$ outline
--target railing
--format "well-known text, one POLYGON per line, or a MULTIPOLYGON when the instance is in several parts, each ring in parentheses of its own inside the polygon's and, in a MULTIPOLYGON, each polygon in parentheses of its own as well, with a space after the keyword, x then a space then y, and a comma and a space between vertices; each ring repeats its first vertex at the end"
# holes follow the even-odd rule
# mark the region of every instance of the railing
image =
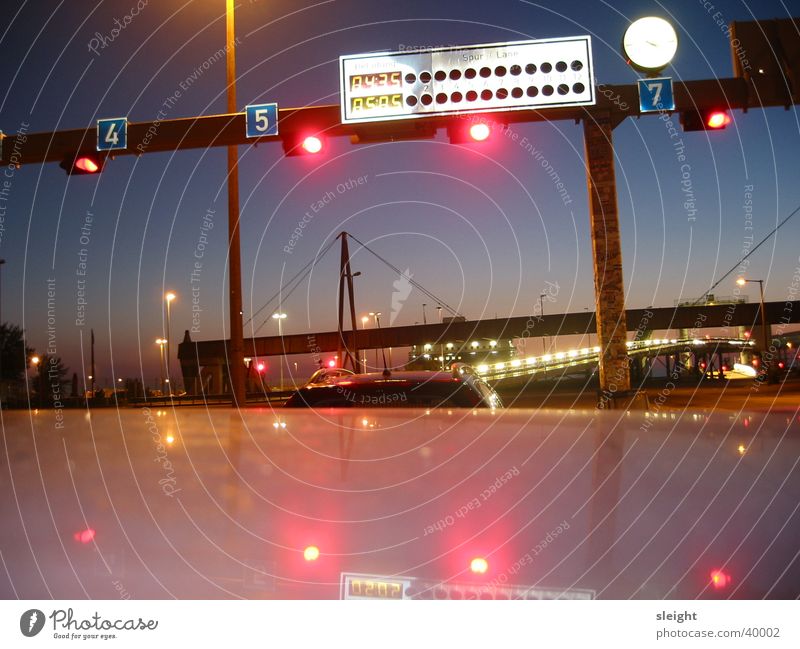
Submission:
MULTIPOLYGON (((593 347, 536 356, 488 365, 479 365, 476 369, 480 377, 492 381, 531 375, 599 363, 600 347, 593 347)), ((726 351, 733 351, 755 345, 753 341, 723 337, 696 339, 651 339, 639 341, 629 341, 627 345, 629 356, 656 355, 694 351, 700 349, 727 347, 726 351)))
MULTIPOLYGON (((156 396, 135 398, 128 400, 129 405, 136 407, 160 407, 202 405, 230 405, 232 397, 228 392, 223 394, 205 395, 156 396)), ((266 403, 283 403, 295 391, 276 391, 267 393, 261 392, 247 393, 247 405, 254 405, 266 403)))

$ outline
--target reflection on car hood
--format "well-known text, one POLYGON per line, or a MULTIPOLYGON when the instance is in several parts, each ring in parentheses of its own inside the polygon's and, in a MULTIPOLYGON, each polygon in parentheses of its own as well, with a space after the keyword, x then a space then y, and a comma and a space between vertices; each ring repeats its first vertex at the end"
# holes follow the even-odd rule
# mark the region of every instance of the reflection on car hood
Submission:
POLYGON ((404 577, 403 592, 418 592, 421 585, 456 584, 479 597, 529 593, 598 598, 797 597, 800 593, 800 565, 793 559, 800 548, 799 422, 790 415, 706 416, 583 411, 381 410, 272 411, 272 409, 188 409, 64 412, 64 428, 56 428, 52 411, 4 414, 5 447, 0 478, 4 524, 0 547, 9 575, 0 575, 0 591, 5 597, 116 598, 120 585, 134 597, 341 597, 341 573, 404 577), (716 589, 709 577, 717 569, 731 581, 716 589), (471 572, 472 559, 486 560, 485 573, 471 572), (320 558, 307 562, 303 551, 314 546, 320 558))

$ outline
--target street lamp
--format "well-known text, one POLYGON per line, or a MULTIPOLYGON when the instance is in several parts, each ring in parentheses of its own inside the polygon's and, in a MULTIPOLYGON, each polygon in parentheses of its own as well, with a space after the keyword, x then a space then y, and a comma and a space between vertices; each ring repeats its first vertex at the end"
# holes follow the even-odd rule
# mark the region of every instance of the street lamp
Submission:
POLYGON ((175 293, 169 290, 164 296, 166 304, 166 313, 167 327, 165 343, 166 343, 166 374, 168 382, 171 377, 170 366, 170 350, 169 341, 171 338, 171 304, 177 297, 175 293))
POLYGON ((774 376, 772 370, 772 363, 766 361, 769 347, 769 335, 768 331, 764 300, 763 283, 764 279, 747 279, 743 277, 739 277, 736 281, 737 285, 744 287, 748 283, 758 283, 760 294, 760 307, 762 330, 762 346, 761 359, 764 366, 764 370, 767 374, 770 383, 774 382, 774 376))
POLYGON ((426 315, 425 309, 427 305, 426 303, 423 303, 422 306, 423 324, 427 324, 426 315))
MULTIPOLYGON (((280 312, 272 314, 273 319, 277 320, 279 337, 281 338, 281 346, 283 346, 282 335, 282 321, 287 318, 287 314, 280 312)), ((284 375, 283 370, 283 357, 281 357, 279 361, 280 369, 280 389, 283 390, 284 375)))
POLYGON ((163 396, 163 394, 165 388, 164 369, 164 345, 168 343, 168 340, 164 338, 158 338, 155 340, 155 344, 159 345, 160 357, 160 388, 163 396))

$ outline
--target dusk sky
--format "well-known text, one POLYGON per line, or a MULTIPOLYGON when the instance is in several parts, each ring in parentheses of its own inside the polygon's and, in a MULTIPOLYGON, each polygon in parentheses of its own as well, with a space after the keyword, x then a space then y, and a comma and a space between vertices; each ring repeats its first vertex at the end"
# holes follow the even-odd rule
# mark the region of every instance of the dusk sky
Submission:
MULTIPOLYGON (((479 145, 453 146, 442 131, 435 140, 354 146, 345 138, 329 140, 321 155, 286 158, 279 142, 240 148, 244 320, 342 230, 347 230, 470 319, 531 314, 547 281, 560 287, 548 313, 594 310, 582 126, 563 121, 513 126, 558 172, 570 200, 565 200, 530 149, 502 135, 479 145), (329 191, 336 196, 312 217, 291 255, 283 251, 297 223, 329 191), (353 189, 336 190, 361 177, 353 189)), ((162 294, 173 289, 172 340, 177 342, 192 324, 190 275, 207 213, 214 211, 201 263, 199 339, 217 339, 227 327, 225 149, 211 149, 116 157, 98 176, 68 177, 57 163, 25 165, 13 172, 0 239, 2 266, 2 320, 24 326, 29 344, 41 351, 47 346, 47 279, 55 279, 57 349, 70 369, 81 374, 81 334, 87 346, 90 326, 97 337, 98 378, 141 376, 150 384, 159 371, 155 339, 164 333, 162 294), (85 326, 76 326, 79 250, 87 248, 85 326), (88 243, 80 241, 88 213, 93 217, 88 243)), ((519 0, 378 2, 335 0, 319 2, 241 0, 236 9, 238 106, 275 101, 281 108, 339 103, 338 56, 363 52, 591 35, 597 83, 634 84, 639 77, 619 53, 622 34, 633 19, 652 14, 669 19, 679 33, 678 53, 664 74, 682 80, 732 77, 733 69, 725 27, 729 22, 800 15, 800 2, 726 0, 654 2, 644 0, 529 2, 519 0)), ((225 44, 225 0, 124 0, 89 2, 5 1, 0 38, 0 129, 9 134, 89 127, 100 117, 127 116, 131 122, 151 120, 163 109, 167 118, 225 113, 225 63, 215 55, 225 44), (164 107, 179 89, 180 99, 164 107)), ((800 117, 793 107, 733 112, 733 123, 725 131, 683 133, 697 213, 686 209, 681 167, 664 124, 655 116, 627 120, 614 131, 627 307, 666 306, 701 295, 740 258, 749 235, 757 242, 800 204, 800 117), (744 205, 751 185, 753 232, 744 205)), ((335 330, 338 251, 330 252, 307 282, 283 303, 285 333, 335 330)), ((748 277, 765 279, 767 300, 786 301, 800 252, 800 215, 753 256, 748 277)), ((388 321, 396 274, 351 243, 358 315, 380 310, 388 321)), ((414 288, 396 318, 396 326, 422 321, 422 302, 433 321, 436 305, 414 288)), ((246 327, 245 334, 276 335, 273 305, 246 327)), ((713 291, 720 296, 734 293, 734 275, 713 291)), ((749 285, 743 294, 756 301, 758 290, 749 285)))

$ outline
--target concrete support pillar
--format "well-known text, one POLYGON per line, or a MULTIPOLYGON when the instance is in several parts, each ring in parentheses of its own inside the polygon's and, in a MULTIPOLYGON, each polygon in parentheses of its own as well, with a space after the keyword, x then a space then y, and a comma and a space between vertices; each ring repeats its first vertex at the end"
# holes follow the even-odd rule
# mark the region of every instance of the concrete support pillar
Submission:
POLYGON ((610 114, 593 113, 584 119, 584 134, 594 272, 597 332, 601 354, 599 368, 600 390, 614 392, 630 390, 630 373, 626 343, 627 330, 624 297, 624 290, 612 136, 613 123, 610 114))

